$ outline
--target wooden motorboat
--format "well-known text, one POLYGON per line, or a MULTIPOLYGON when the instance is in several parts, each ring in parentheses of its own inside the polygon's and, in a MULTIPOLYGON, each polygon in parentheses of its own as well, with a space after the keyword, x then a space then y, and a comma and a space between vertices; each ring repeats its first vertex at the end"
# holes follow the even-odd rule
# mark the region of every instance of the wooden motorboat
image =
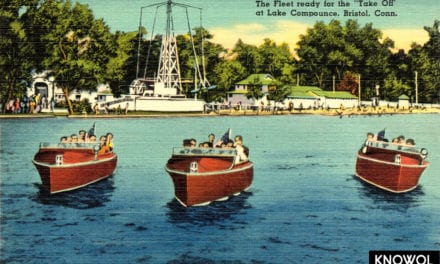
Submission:
POLYGON ((172 156, 166 164, 165 169, 171 177, 174 185, 175 197, 183 206, 206 205, 213 201, 226 200, 229 196, 238 195, 249 188, 253 179, 253 163, 249 160, 241 162, 237 162, 238 159, 236 149, 208 148, 174 148, 172 156))
POLYGON ((417 149, 412 146, 406 146, 380 141, 366 141, 357 154, 356 171, 356 176, 366 182, 384 190, 395 193, 401 193, 410 191, 416 188, 423 171, 428 167, 429 163, 425 160, 428 153, 426 149, 417 149))
POLYGON ((63 143, 57 144, 41 143, 38 151, 35 155, 32 161, 39 173, 42 183, 43 190, 46 190, 52 194, 62 192, 68 191, 80 188, 106 178, 112 175, 116 167, 117 161, 117 155, 113 152, 102 154, 98 154, 99 145, 86 143, 63 143))

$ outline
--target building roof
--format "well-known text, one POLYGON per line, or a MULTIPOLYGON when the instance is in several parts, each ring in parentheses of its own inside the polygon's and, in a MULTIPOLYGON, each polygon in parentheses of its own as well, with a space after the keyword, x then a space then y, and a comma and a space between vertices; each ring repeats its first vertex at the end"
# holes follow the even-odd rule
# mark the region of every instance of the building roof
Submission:
POLYGON ((409 100, 409 97, 407 95, 403 94, 399 96, 398 99, 401 100, 409 100))
POLYGON ((235 90, 227 92, 229 94, 246 94, 249 92, 246 90, 235 90))
POLYGON ((313 93, 321 97, 331 98, 336 99, 358 99, 357 97, 353 95, 348 92, 344 91, 313 91, 313 93))
POLYGON ((237 83, 237 84, 242 85, 246 85, 251 84, 256 82, 263 85, 267 85, 271 84, 276 80, 269 74, 251 74, 245 79, 237 83))
POLYGON ((321 89, 315 86, 298 86, 294 85, 296 86, 289 86, 291 90, 291 94, 287 97, 292 98, 314 99, 320 97, 323 97, 337 99, 357 99, 357 97, 345 91, 324 91, 321 89))

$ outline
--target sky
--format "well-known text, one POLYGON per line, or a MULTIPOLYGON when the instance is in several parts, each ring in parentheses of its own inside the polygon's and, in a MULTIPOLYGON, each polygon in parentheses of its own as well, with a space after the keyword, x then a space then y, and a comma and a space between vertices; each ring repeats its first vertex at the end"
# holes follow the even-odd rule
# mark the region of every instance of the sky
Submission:
MULTIPOLYGON (((302 0, 200 0, 172 0, 178 3, 198 8, 184 8, 176 6, 173 8, 174 26, 176 33, 187 32, 188 30, 186 19, 188 13, 191 28, 201 25, 214 35, 213 42, 221 44, 230 50, 239 39, 248 44, 259 45, 263 43, 264 38, 270 38, 278 44, 285 42, 293 50, 296 46, 300 34, 305 34, 307 29, 312 27, 318 21, 323 21, 327 23, 332 19, 337 19, 343 22, 349 19, 356 19, 361 27, 368 23, 373 23, 373 27, 381 30, 385 36, 395 41, 395 48, 408 50, 413 42, 424 44, 429 38, 423 26, 433 26, 435 19, 440 20, 440 1, 435 0, 302 0), (336 12, 338 17, 320 16, 317 12, 336 12), (308 16, 297 12, 308 12, 308 16), (340 7, 338 3, 342 3, 346 6, 340 7), (364 16, 354 16, 359 13, 364 16)), ((158 8, 149 5, 167 2, 163 0, 76 0, 83 4, 88 4, 96 18, 103 18, 112 31, 137 31, 139 24, 140 13, 142 9, 142 25, 152 32, 156 9, 158 14, 154 32, 162 33, 165 26, 165 6, 158 8)))

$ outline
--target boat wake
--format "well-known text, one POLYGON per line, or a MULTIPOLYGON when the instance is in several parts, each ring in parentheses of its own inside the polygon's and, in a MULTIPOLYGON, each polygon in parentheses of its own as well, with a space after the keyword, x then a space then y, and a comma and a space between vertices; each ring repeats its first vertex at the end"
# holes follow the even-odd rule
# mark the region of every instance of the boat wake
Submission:
MULTIPOLYGON (((186 224, 199 226, 222 225, 226 225, 223 220, 234 220, 236 214, 242 214, 253 207, 247 201, 250 196, 252 196, 252 192, 243 192, 238 196, 230 196, 227 202, 215 201, 206 206, 183 207, 175 198, 167 204, 168 211, 167 214, 169 223, 183 226, 186 224)), ((247 225, 247 223, 240 222, 241 225, 247 225)))
POLYGON ((36 184, 39 189, 39 193, 31 199, 39 203, 47 205, 53 205, 77 209, 89 209, 103 206, 110 201, 111 201, 111 197, 114 190, 115 189, 113 177, 110 177, 105 180, 97 182, 91 186, 86 186, 80 189, 75 190, 68 192, 59 193, 54 195, 47 192, 41 184, 36 184))

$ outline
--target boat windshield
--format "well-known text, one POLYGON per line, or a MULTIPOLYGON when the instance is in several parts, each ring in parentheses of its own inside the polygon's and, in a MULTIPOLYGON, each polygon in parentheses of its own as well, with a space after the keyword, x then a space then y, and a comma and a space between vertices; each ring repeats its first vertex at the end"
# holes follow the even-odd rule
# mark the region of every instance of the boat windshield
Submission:
POLYGON ((67 148, 88 149, 90 149, 99 150, 99 143, 55 143, 41 142, 40 145, 40 149, 42 148, 49 149, 54 148, 52 149, 67 148))
POLYGON ((199 155, 220 156, 236 156, 238 152, 234 149, 214 148, 197 148, 179 147, 175 147, 173 150, 173 155, 199 155))
POLYGON ((409 152, 415 152, 417 153, 421 151, 415 147, 410 145, 406 145, 398 144, 382 141, 366 141, 365 144, 367 146, 379 148, 382 148, 391 150, 409 152))

